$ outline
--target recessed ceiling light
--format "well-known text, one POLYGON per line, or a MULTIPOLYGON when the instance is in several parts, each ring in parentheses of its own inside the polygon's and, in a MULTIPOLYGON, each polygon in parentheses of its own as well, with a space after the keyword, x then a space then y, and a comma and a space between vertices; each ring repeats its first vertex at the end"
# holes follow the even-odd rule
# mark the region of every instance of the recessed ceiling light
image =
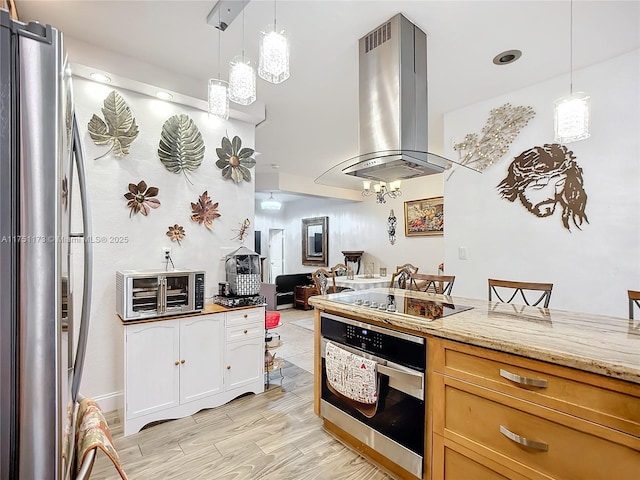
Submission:
POLYGON ((96 72, 90 73, 90 77, 94 80, 105 83, 111 82, 111 78, 106 75, 96 72))
POLYGON ((173 95, 167 92, 163 91, 158 91, 157 93, 156 91, 156 96, 161 99, 166 100, 173 98, 173 95))
POLYGON ((519 50, 507 50, 495 56, 492 62, 497 65, 504 65, 512 63, 519 59, 523 53, 519 50))

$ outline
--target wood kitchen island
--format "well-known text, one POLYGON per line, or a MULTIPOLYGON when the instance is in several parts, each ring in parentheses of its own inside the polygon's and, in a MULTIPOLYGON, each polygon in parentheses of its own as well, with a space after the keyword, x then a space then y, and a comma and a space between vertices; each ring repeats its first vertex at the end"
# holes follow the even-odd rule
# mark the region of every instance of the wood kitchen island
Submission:
MULTIPOLYGON (((370 308, 352 303, 362 292, 353 292, 311 297, 310 302, 315 308, 315 413, 320 416, 323 372, 321 322, 323 312, 371 325, 423 337, 427 344, 423 479, 556 479, 623 480, 636 478, 640 469, 640 326, 627 319, 437 295, 403 290, 369 289, 394 299, 396 312, 370 308), (451 305, 468 309, 435 319, 451 305)), ((380 453, 323 417, 326 429, 399 478, 416 478, 380 453)))

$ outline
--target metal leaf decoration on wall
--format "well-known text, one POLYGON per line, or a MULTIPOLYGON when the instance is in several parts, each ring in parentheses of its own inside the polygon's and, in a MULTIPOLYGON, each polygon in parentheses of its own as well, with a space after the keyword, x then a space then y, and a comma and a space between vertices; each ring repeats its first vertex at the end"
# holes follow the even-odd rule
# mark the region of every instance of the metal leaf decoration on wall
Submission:
POLYGON ((175 224, 173 226, 169 226, 166 235, 172 240, 170 241, 176 242, 181 245, 180 241, 183 240, 186 235, 185 229, 181 225, 175 224))
MULTIPOLYGON (((514 107, 508 103, 498 108, 492 109, 485 125, 482 130, 482 135, 480 139, 476 133, 467 134, 462 142, 455 144, 453 149, 459 152, 466 151, 464 155, 460 154, 460 163, 476 170, 481 171, 501 159, 506 153, 509 147, 523 128, 535 114, 534 110, 530 107, 520 106, 514 107)), ((448 174, 448 180, 455 170, 448 174)))
POLYGON ((205 149, 205 145, 200 132, 192 119, 185 114, 171 116, 163 125, 158 151, 158 155, 165 168, 173 173, 178 173, 183 172, 186 177, 186 172, 192 172, 200 166, 204 157, 205 149))
POLYGON ((107 97, 104 101, 102 111, 104 118, 104 122, 101 118, 94 114, 90 120, 88 126, 89 134, 96 145, 104 145, 112 142, 111 148, 104 154, 96 158, 96 160, 102 158, 112 151, 116 157, 121 157, 128 154, 131 143, 134 141, 138 134, 138 127, 129 107, 119 93, 114 90, 107 97))
POLYGON ((564 228, 570 231, 570 220, 579 230, 584 222, 589 223, 585 211, 587 196, 583 186, 582 170, 575 161, 575 156, 566 146, 558 144, 546 144, 542 147, 534 147, 519 154, 509 166, 507 175, 497 187, 502 198, 514 203, 517 198, 527 210, 534 215, 541 218, 553 215, 558 205, 562 208, 562 221, 564 228))
POLYGON ((123 195, 128 201, 127 205, 130 209, 130 216, 135 213, 139 212, 146 216, 147 216, 151 209, 157 209, 160 205, 160 201, 156 198, 152 198, 157 196, 159 192, 158 187, 148 187, 145 181, 141 180, 137 185, 133 183, 129 183, 128 188, 128 192, 123 195))
POLYGON ((214 203, 213 204, 206 190, 199 198, 197 203, 191 203, 191 207, 192 211, 191 220, 200 224, 204 224, 208 229, 212 230, 212 223, 215 218, 219 218, 221 215, 218 211, 218 202, 214 203))
POLYGON ((231 142, 227 136, 222 138, 222 147, 215 150, 219 158, 216 162, 216 166, 221 169, 223 178, 230 179, 237 183, 241 182, 242 180, 251 181, 251 173, 249 169, 255 167, 256 161, 252 156, 254 153, 254 149, 248 148, 242 148, 242 140, 236 135, 231 142))

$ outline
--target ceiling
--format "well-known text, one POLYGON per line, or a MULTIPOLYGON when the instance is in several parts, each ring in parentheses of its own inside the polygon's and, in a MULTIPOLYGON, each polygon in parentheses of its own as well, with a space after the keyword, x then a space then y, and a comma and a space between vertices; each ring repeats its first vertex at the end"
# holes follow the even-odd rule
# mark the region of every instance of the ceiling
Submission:
MULTIPOLYGON (((277 24, 289 34, 291 45, 291 78, 277 86, 258 79, 258 100, 265 105, 267 119, 256 128, 257 175, 276 172, 314 179, 339 162, 358 154, 358 63, 357 40, 400 11, 428 34, 429 150, 444 153, 442 114, 570 72, 570 1, 363 1, 277 0, 277 24), (524 53, 516 63, 496 67, 491 61, 499 52, 518 48, 524 53)), ((207 79, 218 76, 218 30, 205 22, 216 1, 108 1, 90 0, 62 1, 16 0, 21 21, 37 20, 57 27, 65 34, 71 55, 77 55, 84 64, 109 71, 174 92, 205 100, 207 79)), ((573 69, 578 69, 640 48, 640 1, 593 1, 573 0, 573 69)), ((228 78, 227 62, 244 47, 246 55, 257 61, 259 31, 274 20, 274 0, 251 0, 244 10, 244 33, 241 13, 221 35, 221 77, 228 78)))

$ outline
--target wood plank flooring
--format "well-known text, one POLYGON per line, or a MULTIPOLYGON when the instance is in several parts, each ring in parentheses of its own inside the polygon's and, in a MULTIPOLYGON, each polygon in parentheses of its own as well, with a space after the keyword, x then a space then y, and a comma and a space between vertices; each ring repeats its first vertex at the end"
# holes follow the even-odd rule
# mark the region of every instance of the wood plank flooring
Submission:
MULTIPOLYGON (((197 479, 246 480, 260 479, 289 480, 380 480, 392 478, 351 449, 346 447, 323 429, 321 420, 313 414, 313 377, 312 373, 313 333, 290 323, 295 320, 312 316, 314 311, 281 310, 282 326, 278 330, 284 343, 278 351, 280 357, 286 359, 282 382, 277 374, 271 374, 271 387, 261 395, 246 395, 218 408, 204 410, 185 418, 159 423, 127 437, 122 437, 122 427, 116 411, 106 414, 124 470, 131 480, 197 479)), ((91 480, 116 479, 120 477, 104 454, 99 454, 91 476, 91 480)))

